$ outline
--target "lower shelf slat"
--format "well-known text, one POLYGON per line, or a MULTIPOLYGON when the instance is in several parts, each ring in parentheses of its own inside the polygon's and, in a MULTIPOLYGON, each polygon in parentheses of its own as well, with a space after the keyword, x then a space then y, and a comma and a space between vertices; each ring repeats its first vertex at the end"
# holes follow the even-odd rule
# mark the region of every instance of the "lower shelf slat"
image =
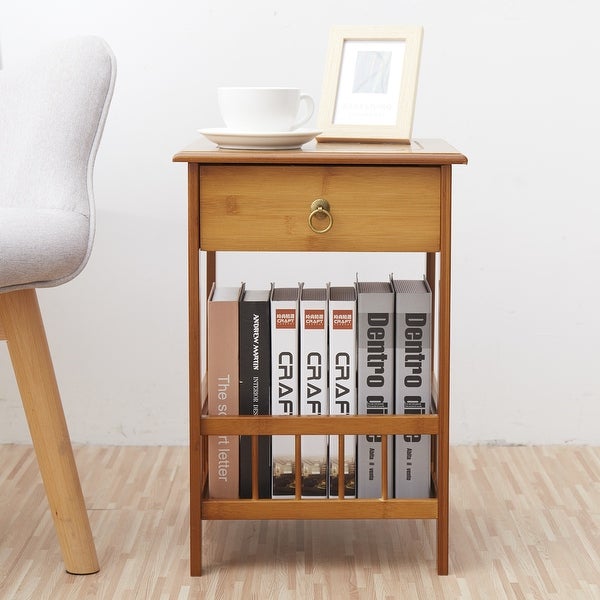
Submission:
POLYGON ((436 519, 438 515, 438 503, 436 498, 428 499, 395 499, 383 500, 379 499, 313 500, 308 499, 296 500, 221 500, 211 499, 203 500, 201 511, 203 520, 260 520, 264 519, 285 520, 309 519, 322 520, 357 519, 436 519))
POLYGON ((406 434, 439 434, 439 418, 437 414, 415 415, 369 415, 333 416, 202 416, 200 426, 203 435, 316 435, 322 434, 357 435, 374 434, 383 435, 406 434))

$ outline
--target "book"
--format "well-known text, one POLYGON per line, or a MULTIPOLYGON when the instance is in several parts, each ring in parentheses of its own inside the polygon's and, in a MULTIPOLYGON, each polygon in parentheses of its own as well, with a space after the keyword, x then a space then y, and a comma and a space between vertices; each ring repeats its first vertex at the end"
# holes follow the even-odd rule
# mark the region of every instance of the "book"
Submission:
MULTIPOLYGON (((376 415, 394 414, 394 296, 390 282, 356 282, 358 315, 357 336, 358 358, 357 356, 358 414, 376 415)), ((381 436, 377 431, 372 434, 358 436, 357 453, 357 497, 362 498, 379 498, 382 494, 382 461, 381 436)), ((393 496, 393 440, 389 440, 387 460, 388 467, 387 480, 387 492, 389 498, 393 496)))
MULTIPOLYGON (((300 286, 291 288, 272 286, 271 296, 271 415, 297 415, 299 406, 299 377, 298 373, 299 335, 299 326, 298 319, 300 286)), ((273 435, 271 441, 272 463, 272 498, 295 498, 295 437, 291 435, 273 435)))
MULTIPOLYGON (((310 416, 328 414, 328 364, 327 287, 321 288, 302 288, 300 303, 300 414, 310 416)), ((303 435, 301 439, 301 497, 326 498, 328 494, 328 455, 327 451, 328 435, 303 435)))
MULTIPOLYGON (((395 322, 396 344, 395 369, 395 402, 397 414, 427 414, 431 412, 431 376, 432 370, 431 337, 432 297, 428 282, 424 280, 392 280, 395 296, 395 322)), ((431 476, 431 441, 429 435, 396 435, 395 444, 395 498, 426 498, 430 496, 431 476)))
MULTIPOLYGON (((329 318, 329 371, 330 383, 329 414, 334 415, 353 415, 357 413, 356 364, 356 288, 351 286, 332 286, 329 290, 328 314, 329 318)), ((329 497, 339 497, 339 469, 343 468, 344 497, 356 497, 356 435, 344 435, 344 455, 340 460, 338 436, 332 435, 329 438, 329 497)))
MULTIPOLYGON (((237 415, 239 411, 238 318, 238 306, 243 287, 220 287, 213 284, 207 304, 207 377, 208 411, 209 415, 237 415)), ((239 498, 239 437, 227 435, 211 435, 208 439, 208 488, 210 497, 224 499, 239 498)))
MULTIPOLYGON (((270 305, 270 289, 262 290, 244 290, 239 304, 239 415, 270 415, 271 361, 270 305)), ((259 498, 271 498, 271 445, 269 436, 259 436, 258 441, 258 490, 259 498)), ((252 440, 250 436, 240 436, 240 498, 252 498, 252 440)))

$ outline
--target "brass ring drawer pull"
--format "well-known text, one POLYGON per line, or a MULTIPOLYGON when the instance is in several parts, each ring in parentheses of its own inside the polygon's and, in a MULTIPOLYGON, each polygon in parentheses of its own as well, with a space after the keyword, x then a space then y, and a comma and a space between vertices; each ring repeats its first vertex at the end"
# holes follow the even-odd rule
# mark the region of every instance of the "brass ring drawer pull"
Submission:
POLYGON ((311 230, 316 233, 321 234, 328 232, 332 228, 333 222, 333 218, 330 210, 330 206, 328 201, 324 199, 317 199, 311 203, 310 207, 311 211, 308 217, 308 224, 311 230), (321 228, 317 228, 314 223, 316 221, 321 221, 327 219, 325 226, 321 228))

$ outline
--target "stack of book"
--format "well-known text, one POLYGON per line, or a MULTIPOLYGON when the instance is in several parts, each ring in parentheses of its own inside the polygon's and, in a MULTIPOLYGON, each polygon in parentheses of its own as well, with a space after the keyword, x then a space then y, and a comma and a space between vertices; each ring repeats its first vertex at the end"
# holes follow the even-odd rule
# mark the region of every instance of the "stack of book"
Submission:
MULTIPOLYGON (((208 382, 208 409, 210 415, 343 415, 428 414, 431 410, 431 335, 432 299, 426 280, 398 280, 391 277, 389 281, 357 282, 353 285, 309 288, 299 284, 290 288, 273 285, 260 290, 246 290, 243 284, 238 287, 214 287, 209 297, 207 316, 208 344, 207 370, 208 382)), ((380 498, 382 491, 382 448, 380 434, 344 436, 344 456, 340 456, 338 435, 302 435, 299 465, 302 498, 340 497, 339 482, 343 481, 345 498, 380 498)), ((429 435, 397 435, 387 443, 387 497, 406 498, 429 497, 431 484, 429 435)), ((210 436, 208 449, 209 495, 214 498, 252 498, 250 436, 210 436)), ((258 452, 259 498, 295 498, 296 477, 295 437, 291 435, 259 436, 258 452)))

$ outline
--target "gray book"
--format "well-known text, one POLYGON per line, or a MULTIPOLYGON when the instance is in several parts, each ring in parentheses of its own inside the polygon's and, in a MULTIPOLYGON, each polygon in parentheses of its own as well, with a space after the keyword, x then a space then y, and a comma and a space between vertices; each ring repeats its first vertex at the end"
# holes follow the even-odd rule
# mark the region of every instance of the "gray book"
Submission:
MULTIPOLYGON (((395 397, 396 413, 418 415, 431 413, 431 374, 432 370, 431 339, 432 295, 427 280, 393 280, 396 303, 395 308, 396 352, 395 363, 396 388, 395 397)), ((430 496, 431 478, 430 468, 431 454, 431 443, 429 435, 408 434, 395 436, 395 498, 426 498, 430 496)))
MULTIPOLYGON (((358 315, 358 358, 357 362, 358 382, 358 413, 370 415, 394 414, 394 296, 390 282, 365 282, 357 281, 358 315)), ((358 436, 357 457, 357 497, 362 498, 379 498, 382 494, 382 460, 381 435, 376 431, 372 434, 358 436)), ((393 440, 389 438, 387 464, 388 498, 393 496, 393 440)))

